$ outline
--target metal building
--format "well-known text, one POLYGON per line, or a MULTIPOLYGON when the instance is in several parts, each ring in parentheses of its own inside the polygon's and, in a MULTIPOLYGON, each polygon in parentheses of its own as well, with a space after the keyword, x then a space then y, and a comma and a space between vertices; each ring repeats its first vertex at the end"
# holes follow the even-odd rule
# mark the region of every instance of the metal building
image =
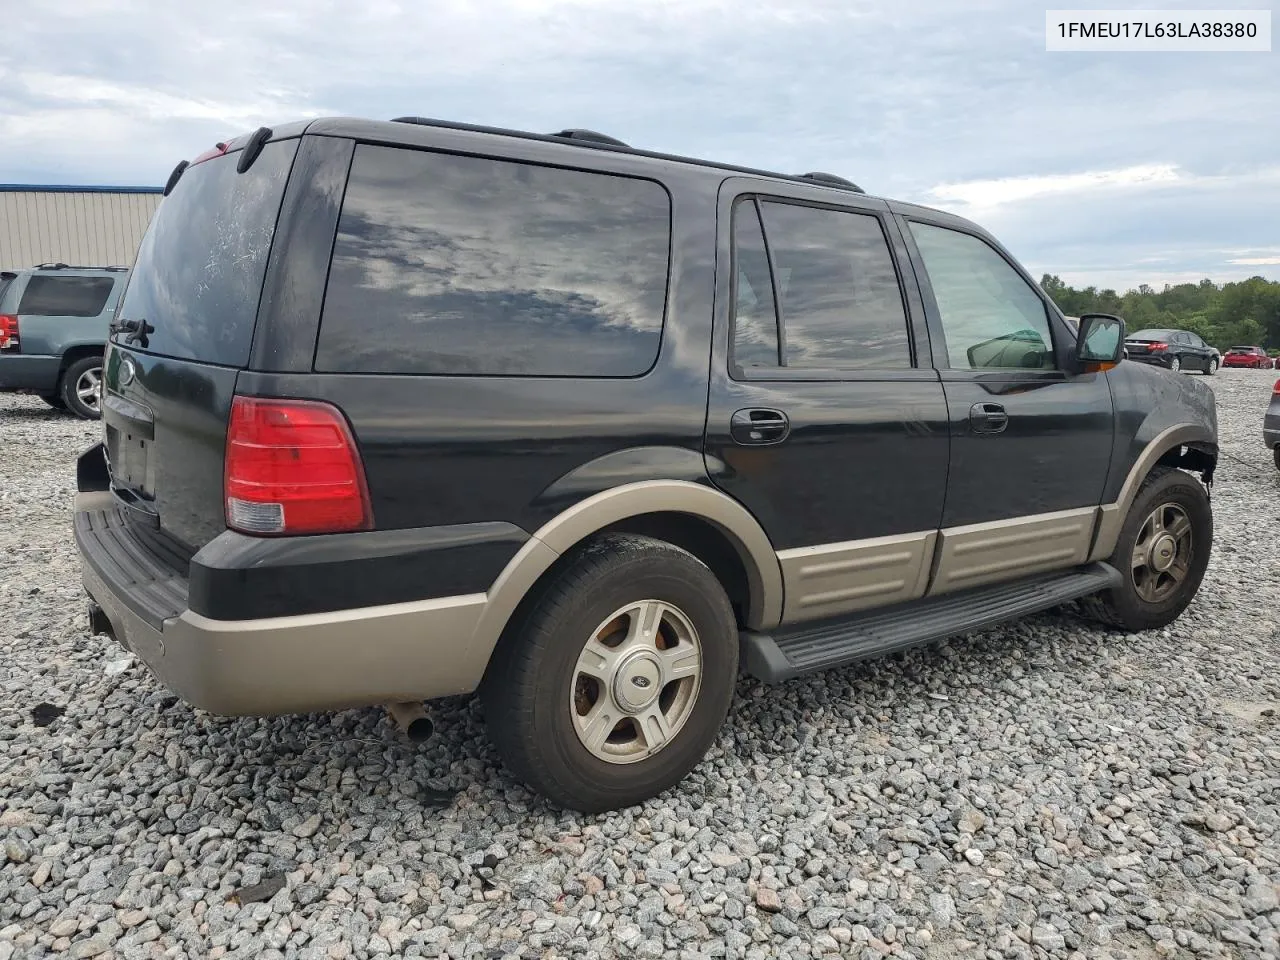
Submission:
POLYGON ((53 262, 90 266, 131 265, 150 218, 161 199, 161 188, 0 184, 0 269, 15 269, 53 262))

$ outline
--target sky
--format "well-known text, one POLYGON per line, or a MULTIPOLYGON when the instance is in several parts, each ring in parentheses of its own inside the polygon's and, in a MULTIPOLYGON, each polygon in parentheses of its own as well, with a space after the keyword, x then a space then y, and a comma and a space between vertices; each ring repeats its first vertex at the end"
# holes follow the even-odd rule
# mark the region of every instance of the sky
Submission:
MULTIPOLYGON (((1280 275, 1280 53, 1046 53, 1044 5, 998 0, 416 0, 232 0, 190 5, 147 0, 42 0, 38 16, 5 16, 0 58, 0 182, 161 185, 176 162, 240 132, 310 116, 343 115, 388 118, 406 114, 548 132, 574 126, 597 129, 639 147, 789 172, 829 171, 852 179, 872 194, 923 203, 971 217, 996 234, 1036 277, 1050 272, 1077 286, 1114 287, 1280 275)), ((1166 0, 1158 8, 1274 8, 1274 0, 1179 4, 1166 0)))

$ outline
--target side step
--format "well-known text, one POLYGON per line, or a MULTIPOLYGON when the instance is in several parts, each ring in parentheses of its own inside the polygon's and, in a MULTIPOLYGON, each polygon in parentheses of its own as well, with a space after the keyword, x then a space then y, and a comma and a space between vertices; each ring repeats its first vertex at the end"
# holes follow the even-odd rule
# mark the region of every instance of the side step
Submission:
POLYGON ((836 620, 796 625, 770 634, 742 631, 744 667, 751 676, 770 682, 779 682, 808 673, 834 668, 872 656, 927 643, 1038 612, 1122 584, 1121 573, 1104 562, 947 595, 902 603, 836 620))

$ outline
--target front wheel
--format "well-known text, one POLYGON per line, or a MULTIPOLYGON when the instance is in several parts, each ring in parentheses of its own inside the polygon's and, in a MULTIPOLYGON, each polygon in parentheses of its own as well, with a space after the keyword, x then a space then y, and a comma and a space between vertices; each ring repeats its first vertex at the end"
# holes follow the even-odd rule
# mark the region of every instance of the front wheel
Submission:
POLYGON ((1275 464, 1277 469, 1280 470, 1280 446, 1276 446, 1278 447, 1273 448, 1273 455, 1275 464))
POLYGON ((1205 487, 1189 474, 1173 468, 1157 467, 1144 481, 1124 523, 1114 551, 1108 562, 1121 572, 1123 583, 1086 601, 1086 607, 1097 619, 1132 632, 1163 627, 1178 618, 1197 593, 1210 557, 1213 531, 1212 513, 1205 487))
POLYGON ((1206 367, 1206 375, 1213 376, 1217 371, 1219 367, 1219 363, 1217 359, 1211 358, 1206 367))
POLYGON ((102 357, 86 357, 72 363, 63 374, 61 385, 61 397, 67 409, 78 417, 85 419, 99 419, 101 412, 101 393, 102 357))
POLYGON ((1175 356, 1171 359, 1169 369, 1173 372, 1180 372, 1182 365, 1180 358, 1175 356))
POLYGON ((592 813, 639 804, 678 783, 704 758, 727 714, 737 675, 738 639, 734 616, 724 589, 706 565, 686 551, 665 542, 633 535, 606 535, 583 547, 537 598, 522 623, 507 631, 494 654, 481 691, 487 730, 506 764, 520 779, 558 805, 592 813))

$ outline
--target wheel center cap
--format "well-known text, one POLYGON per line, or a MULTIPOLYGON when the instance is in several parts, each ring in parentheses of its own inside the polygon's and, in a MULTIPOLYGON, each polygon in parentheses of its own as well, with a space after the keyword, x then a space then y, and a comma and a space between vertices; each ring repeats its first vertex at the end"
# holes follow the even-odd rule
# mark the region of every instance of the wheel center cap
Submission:
POLYGON ((637 712, 649 706, 660 694, 662 687, 660 666, 655 657, 643 651, 641 651, 626 658, 617 670, 613 686, 613 695, 619 706, 630 712, 637 712))
POLYGON ((1152 545, 1150 551, 1150 566, 1158 572, 1166 572, 1171 566, 1177 553, 1176 542, 1172 536, 1165 534, 1157 538, 1152 545))

